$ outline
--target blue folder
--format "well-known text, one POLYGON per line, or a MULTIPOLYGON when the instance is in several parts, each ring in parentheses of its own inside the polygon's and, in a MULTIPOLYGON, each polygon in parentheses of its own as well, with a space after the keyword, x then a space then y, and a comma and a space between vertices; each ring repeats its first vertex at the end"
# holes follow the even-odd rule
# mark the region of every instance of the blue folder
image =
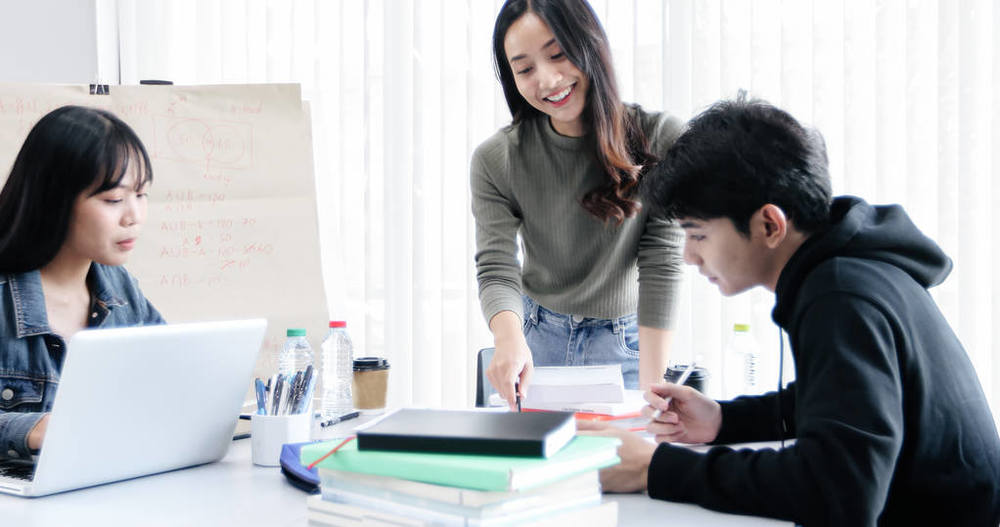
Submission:
POLYGON ((316 468, 310 470, 300 462, 300 453, 302 446, 310 444, 318 441, 309 441, 311 442, 291 443, 283 445, 280 457, 280 462, 281 470, 290 484, 310 494, 316 494, 320 492, 320 483, 316 468))

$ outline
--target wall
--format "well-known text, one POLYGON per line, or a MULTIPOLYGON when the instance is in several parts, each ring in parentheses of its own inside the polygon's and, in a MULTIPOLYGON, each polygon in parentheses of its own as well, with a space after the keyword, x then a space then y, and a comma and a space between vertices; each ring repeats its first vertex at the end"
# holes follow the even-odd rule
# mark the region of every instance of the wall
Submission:
POLYGON ((0 82, 13 82, 73 83, 82 84, 97 82, 108 83, 117 82, 117 70, 113 79, 98 77, 97 13, 98 0, 0 0, 0 82))

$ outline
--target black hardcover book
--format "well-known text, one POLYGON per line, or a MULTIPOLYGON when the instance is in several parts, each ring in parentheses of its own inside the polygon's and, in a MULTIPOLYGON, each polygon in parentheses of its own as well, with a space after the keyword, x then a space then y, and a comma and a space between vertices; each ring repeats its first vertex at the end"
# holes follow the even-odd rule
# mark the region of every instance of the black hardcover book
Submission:
POLYGON ((549 457, 568 443, 576 433, 574 414, 570 412, 491 412, 417 409, 401 409, 372 426, 357 432, 357 449, 370 450, 541 457, 549 457))

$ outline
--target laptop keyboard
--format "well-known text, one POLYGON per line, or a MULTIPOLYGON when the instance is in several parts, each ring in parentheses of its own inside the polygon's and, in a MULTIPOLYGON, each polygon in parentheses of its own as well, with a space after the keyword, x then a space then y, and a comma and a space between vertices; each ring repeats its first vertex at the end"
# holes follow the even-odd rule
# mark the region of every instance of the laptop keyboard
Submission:
POLYGON ((29 461, 15 460, 2 460, 0 463, 0 477, 5 477, 25 481, 32 481, 35 468, 35 464, 29 461))

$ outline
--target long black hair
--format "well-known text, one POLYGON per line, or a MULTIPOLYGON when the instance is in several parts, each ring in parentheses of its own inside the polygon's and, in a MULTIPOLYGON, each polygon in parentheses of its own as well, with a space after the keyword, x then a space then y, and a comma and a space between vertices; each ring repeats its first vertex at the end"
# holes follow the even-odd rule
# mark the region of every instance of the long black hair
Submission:
POLYGON ((648 140, 638 122, 638 117, 627 112, 620 99, 607 37, 591 6, 584 0, 507 0, 497 16, 493 36, 494 65, 514 124, 542 115, 519 94, 505 50, 504 40, 509 27, 526 12, 532 12, 544 21, 568 59, 588 77, 590 85, 583 117, 591 129, 597 158, 609 177, 604 184, 588 192, 582 200, 583 208, 603 221, 614 217, 619 223, 639 210, 640 204, 633 198, 642 168, 657 159, 649 152, 648 140))
POLYGON ((16 158, 0 196, 0 273, 25 272, 41 268, 53 259, 66 239, 76 199, 84 192, 94 195, 118 186, 132 162, 138 163, 135 184, 137 190, 152 180, 152 169, 147 151, 134 131, 112 113, 103 110, 78 106, 62 106, 42 117, 30 131, 16 158))

